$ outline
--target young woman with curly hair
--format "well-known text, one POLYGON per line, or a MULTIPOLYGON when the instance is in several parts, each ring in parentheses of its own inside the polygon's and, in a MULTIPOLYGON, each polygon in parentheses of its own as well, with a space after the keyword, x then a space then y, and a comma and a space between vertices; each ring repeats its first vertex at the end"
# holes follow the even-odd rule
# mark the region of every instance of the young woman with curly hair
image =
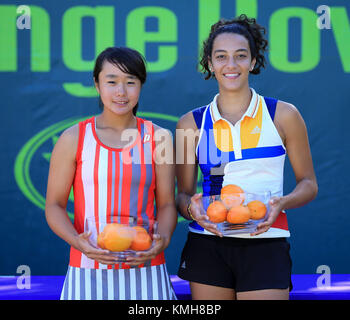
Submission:
POLYGON ((209 104, 191 111, 181 117, 177 125, 177 158, 186 160, 183 164, 177 164, 177 180, 178 186, 177 209, 186 219, 193 220, 189 226, 188 238, 182 253, 178 275, 189 281, 193 299, 288 299, 291 288, 291 261, 287 239, 290 235, 285 210, 302 206, 314 199, 317 193, 317 186, 305 123, 296 107, 289 103, 259 95, 249 84, 249 74, 258 75, 266 63, 264 56, 268 43, 264 37, 265 29, 254 20, 243 15, 232 20, 221 20, 212 26, 208 39, 203 44, 203 51, 200 63, 207 79, 215 78, 218 84, 219 92, 209 104), (246 192, 259 193, 270 191, 272 196, 269 202, 270 210, 267 220, 260 223, 254 232, 224 236, 216 226, 208 221, 208 217, 200 212, 202 196, 217 195, 227 184, 236 184, 246 192), (296 178, 296 186, 290 194, 283 195, 283 167, 287 153, 296 178), (196 194, 198 164, 203 174, 203 194, 196 194), (196 139, 188 139, 187 132, 196 132, 196 139), (220 132, 226 139, 218 138, 220 132))

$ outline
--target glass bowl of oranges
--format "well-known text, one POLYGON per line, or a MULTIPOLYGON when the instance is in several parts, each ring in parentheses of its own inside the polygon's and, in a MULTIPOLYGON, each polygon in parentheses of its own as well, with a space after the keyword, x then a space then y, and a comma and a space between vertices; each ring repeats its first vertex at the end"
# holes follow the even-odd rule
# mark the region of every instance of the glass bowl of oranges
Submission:
POLYGON ((85 232, 92 232, 89 240, 92 245, 98 248, 108 250, 115 256, 116 256, 119 262, 125 262, 127 257, 134 256, 136 252, 150 250, 154 244, 153 235, 157 233, 157 221, 141 221, 132 217, 124 218, 121 219, 113 216, 104 218, 96 217, 89 217, 85 219, 85 232))
POLYGON ((253 193, 247 192, 238 186, 233 184, 230 184, 222 187, 220 195, 214 195, 202 197, 203 213, 207 215, 210 222, 217 224, 219 230, 225 235, 241 233, 250 233, 255 231, 258 224, 267 219, 269 212, 269 201, 271 197, 271 192, 253 193))

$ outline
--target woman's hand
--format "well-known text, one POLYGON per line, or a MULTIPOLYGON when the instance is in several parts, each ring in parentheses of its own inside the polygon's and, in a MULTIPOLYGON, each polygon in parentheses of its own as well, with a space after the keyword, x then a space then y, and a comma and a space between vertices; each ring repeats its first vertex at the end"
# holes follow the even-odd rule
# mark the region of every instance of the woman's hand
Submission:
POLYGON ((203 207, 202 200, 202 195, 201 193, 197 193, 191 197, 191 204, 190 208, 191 214, 194 220, 202 227, 208 231, 212 233, 221 237, 223 237, 223 235, 217 228, 217 224, 214 223, 209 221, 209 217, 206 214, 203 207))
POLYGON ((102 264, 112 265, 118 263, 117 257, 113 255, 110 251, 99 248, 94 247, 90 242, 89 239, 91 235, 91 231, 89 232, 85 232, 78 235, 77 236, 76 240, 77 246, 81 252, 87 256, 89 258, 97 261, 98 262, 102 264))
POLYGON ((283 198, 281 197, 272 197, 269 201, 270 211, 267 220, 262 222, 263 223, 258 224, 256 231, 250 234, 253 236, 266 232, 272 225, 276 220, 278 215, 283 209, 283 198))
POLYGON ((136 266, 144 263, 154 258, 163 251, 165 250, 165 242, 164 238, 162 238, 160 234, 154 234, 153 237, 153 242, 154 242, 152 246, 149 250, 136 252, 134 256, 128 256, 126 259, 126 264, 132 266, 136 266))

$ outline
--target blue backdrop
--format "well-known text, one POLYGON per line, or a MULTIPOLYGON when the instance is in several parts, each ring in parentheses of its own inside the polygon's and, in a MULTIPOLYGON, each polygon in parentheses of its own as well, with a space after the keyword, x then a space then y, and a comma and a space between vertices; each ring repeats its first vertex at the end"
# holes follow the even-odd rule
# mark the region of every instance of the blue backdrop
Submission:
MULTIPOLYGON (((0 275, 15 275, 18 265, 26 265, 37 275, 64 274, 68 263, 69 247, 48 228, 44 214, 45 194, 50 155, 53 146, 62 131, 80 119, 99 113, 98 101, 93 87, 92 72, 95 56, 107 46, 130 46, 143 52, 148 62, 149 75, 141 95, 139 115, 148 118, 161 126, 174 130, 178 117, 189 110, 208 103, 218 90, 215 81, 206 81, 197 70, 198 54, 201 41, 207 36, 209 26, 220 17, 230 18, 244 12, 257 18, 259 23, 266 26, 270 48, 267 68, 258 76, 251 76, 251 85, 259 94, 275 97, 293 104, 299 109, 307 125, 315 169, 319 185, 319 192, 316 200, 302 208, 290 210, 287 214, 292 235, 290 239, 294 273, 315 273, 318 266, 327 265, 333 273, 350 273, 350 262, 348 233, 350 218, 350 191, 349 176, 350 132, 347 127, 349 117, 350 37, 349 2, 337 0, 328 1, 272 0, 192 0, 66 1, 48 1, 28 0, 24 8, 21 1, 4 0, 0 5, 0 85, 2 121, 1 129, 0 238, 2 253, 0 260, 0 275)), ((170 273, 176 273, 180 254, 187 235, 187 222, 180 219, 173 239, 166 253, 170 273)), ((285 171, 285 194, 295 187, 294 175, 287 159, 285 171)), ((72 200, 67 208, 72 216, 72 200)))

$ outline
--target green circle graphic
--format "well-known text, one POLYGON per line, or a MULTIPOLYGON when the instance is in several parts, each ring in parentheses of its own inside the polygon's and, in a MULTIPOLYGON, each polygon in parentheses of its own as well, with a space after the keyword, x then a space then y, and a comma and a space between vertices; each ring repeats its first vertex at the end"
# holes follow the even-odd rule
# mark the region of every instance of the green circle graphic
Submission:
MULTIPOLYGON (((90 115, 89 117, 71 118, 67 119, 52 125, 41 131, 29 140, 21 149, 16 158, 14 168, 14 174, 16 182, 19 188, 28 200, 41 209, 45 211, 45 197, 37 190, 32 182, 30 174, 30 167, 32 159, 35 153, 39 148, 42 145, 48 140, 57 134, 74 125, 91 117, 90 115)), ((138 112, 137 115, 141 117, 165 120, 173 122, 177 122, 179 118, 175 116, 151 112, 138 112)), ((72 219, 74 215, 68 211, 68 216, 72 219)), ((179 222, 183 220, 182 216, 179 220, 179 222)))

